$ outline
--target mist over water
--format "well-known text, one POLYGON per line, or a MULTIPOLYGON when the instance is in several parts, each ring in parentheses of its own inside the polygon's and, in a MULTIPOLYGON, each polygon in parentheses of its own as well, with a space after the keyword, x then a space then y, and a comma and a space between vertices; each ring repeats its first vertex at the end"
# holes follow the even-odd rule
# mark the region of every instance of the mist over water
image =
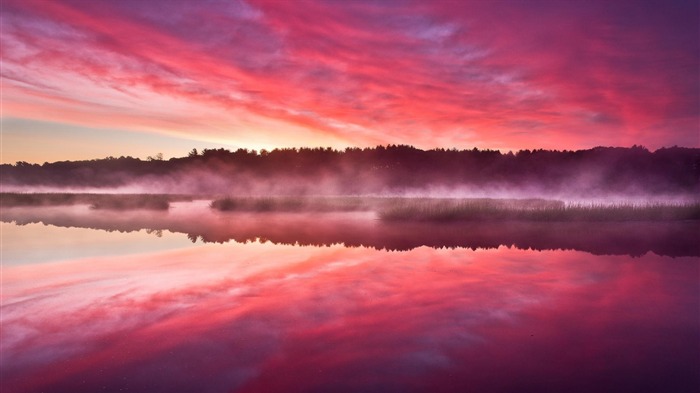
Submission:
POLYGON ((3 175, 1 182, 3 192, 96 192, 184 194, 206 196, 218 195, 249 196, 379 196, 473 198, 536 198, 557 199, 573 202, 674 202, 698 200, 700 193, 700 149, 672 147, 651 151, 637 146, 630 148, 598 148, 575 151, 522 150, 514 154, 488 150, 422 150, 407 146, 392 146, 365 149, 351 148, 341 151, 320 148, 282 149, 263 151, 212 149, 187 157, 147 161, 126 157, 99 160, 34 164, 2 165, 3 175))

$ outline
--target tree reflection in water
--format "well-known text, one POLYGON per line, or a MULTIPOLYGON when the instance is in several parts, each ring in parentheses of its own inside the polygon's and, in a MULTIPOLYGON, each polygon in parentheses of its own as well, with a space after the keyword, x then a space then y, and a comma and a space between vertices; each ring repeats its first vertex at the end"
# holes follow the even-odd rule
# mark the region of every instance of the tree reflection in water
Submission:
POLYGON ((207 202, 175 203, 169 212, 149 211, 95 211, 81 206, 55 207, 16 207, 3 210, 2 221, 23 224, 37 222, 63 227, 77 227, 116 231, 135 231, 146 229, 156 234, 163 230, 186 234, 190 240, 221 243, 229 241, 245 242, 259 239, 277 244, 322 245, 340 244, 392 250, 409 250, 420 246, 458 248, 496 248, 500 246, 513 246, 523 249, 546 250, 579 250, 598 255, 621 255, 640 256, 650 251, 660 255, 675 256, 700 256, 700 244, 696 235, 700 232, 700 221, 614 222, 542 222, 508 221, 435 223, 425 222, 386 222, 378 220, 373 212, 321 213, 225 213, 213 211, 207 207, 207 202))

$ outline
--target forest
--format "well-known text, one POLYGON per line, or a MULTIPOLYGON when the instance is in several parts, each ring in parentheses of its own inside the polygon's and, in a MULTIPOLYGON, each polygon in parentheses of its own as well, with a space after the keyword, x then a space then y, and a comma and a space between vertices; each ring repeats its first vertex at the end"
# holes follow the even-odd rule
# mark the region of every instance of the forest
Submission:
POLYGON ((348 148, 344 150, 325 148, 289 148, 259 151, 244 149, 232 151, 221 149, 192 150, 188 156, 163 160, 159 154, 146 160, 129 157, 33 164, 22 162, 0 165, 2 191, 70 190, 77 192, 100 190, 198 195, 375 195, 488 197, 603 197, 607 195, 634 196, 687 196, 696 198, 700 191, 700 148, 665 147, 654 151, 636 145, 630 148, 604 147, 573 151, 531 150, 504 153, 494 150, 420 149, 403 144, 370 148, 348 148))

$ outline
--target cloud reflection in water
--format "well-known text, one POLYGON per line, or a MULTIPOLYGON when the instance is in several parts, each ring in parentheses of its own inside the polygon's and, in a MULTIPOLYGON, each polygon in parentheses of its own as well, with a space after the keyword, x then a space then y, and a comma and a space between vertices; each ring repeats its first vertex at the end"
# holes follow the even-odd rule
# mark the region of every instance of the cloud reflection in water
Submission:
POLYGON ((401 253, 357 247, 305 247, 255 243, 197 244, 190 248, 116 257, 103 257, 3 268, 3 392, 71 392, 108 390, 225 392, 394 391, 543 391, 587 391, 613 387, 618 391, 636 391, 653 386, 679 391, 697 386, 698 352, 698 285, 698 258, 599 256, 570 251, 532 251, 504 248, 486 250, 418 248, 401 253))

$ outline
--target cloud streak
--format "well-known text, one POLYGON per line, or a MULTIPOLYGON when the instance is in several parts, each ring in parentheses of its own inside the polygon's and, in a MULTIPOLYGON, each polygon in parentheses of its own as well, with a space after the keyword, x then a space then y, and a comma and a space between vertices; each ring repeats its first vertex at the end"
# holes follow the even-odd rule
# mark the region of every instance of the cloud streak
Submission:
POLYGON ((671 145, 697 146, 699 94, 698 4, 678 1, 671 6, 653 2, 608 5, 604 2, 523 4, 390 1, 386 2, 276 2, 264 1, 202 2, 10 1, 5 2, 2 19, 4 116, 103 127, 111 127, 253 147, 312 146, 360 146, 409 142, 420 147, 563 148, 641 144, 654 148, 671 145))

